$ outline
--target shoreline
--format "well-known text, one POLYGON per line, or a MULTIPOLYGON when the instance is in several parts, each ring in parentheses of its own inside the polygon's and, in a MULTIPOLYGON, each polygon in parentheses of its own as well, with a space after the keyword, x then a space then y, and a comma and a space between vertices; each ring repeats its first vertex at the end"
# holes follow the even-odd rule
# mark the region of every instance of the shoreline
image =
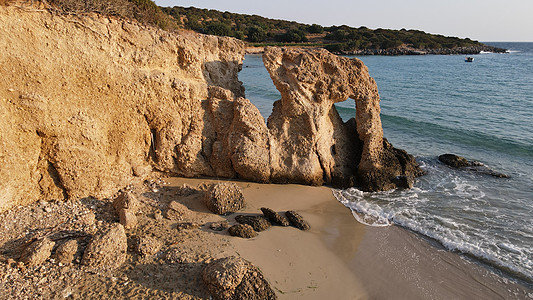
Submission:
MULTIPOLYGON (((488 267, 456 253, 438 247, 422 236, 395 225, 387 227, 370 227, 356 221, 350 210, 335 199, 330 188, 294 185, 263 184, 235 181, 242 188, 247 204, 246 208, 230 216, 230 223, 237 214, 261 214, 260 207, 268 207, 277 211, 296 210, 311 224, 311 231, 305 232, 292 228, 274 227, 259 233, 258 237, 249 240, 236 238, 230 240, 237 253, 260 268, 272 285, 280 299, 322 299, 326 297, 349 299, 377 299, 400 298, 408 299, 493 298, 515 298, 526 299, 533 298, 533 290, 507 277, 496 274, 488 267)), ((201 182, 218 182, 205 179, 180 179, 175 183, 196 185, 201 182)), ((174 179, 168 179, 174 184, 174 179)))

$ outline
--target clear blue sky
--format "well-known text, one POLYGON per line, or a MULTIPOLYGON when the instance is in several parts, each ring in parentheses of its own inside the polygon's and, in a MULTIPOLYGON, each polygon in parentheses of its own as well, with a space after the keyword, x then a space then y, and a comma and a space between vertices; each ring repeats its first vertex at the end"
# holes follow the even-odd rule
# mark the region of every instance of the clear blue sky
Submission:
POLYGON ((248 14, 255 14, 270 18, 289 20, 310 24, 315 23, 327 26, 344 24, 355 27, 364 26, 374 29, 379 28, 401 29, 401 28, 422 30, 431 33, 450 36, 467 37, 480 41, 526 41, 533 42, 533 0, 441 0, 437 1, 425 0, 366 0, 362 1, 334 0, 321 1, 315 0, 271 0, 265 1, 245 0, 157 0, 154 2, 160 6, 176 6, 206 8, 248 14))

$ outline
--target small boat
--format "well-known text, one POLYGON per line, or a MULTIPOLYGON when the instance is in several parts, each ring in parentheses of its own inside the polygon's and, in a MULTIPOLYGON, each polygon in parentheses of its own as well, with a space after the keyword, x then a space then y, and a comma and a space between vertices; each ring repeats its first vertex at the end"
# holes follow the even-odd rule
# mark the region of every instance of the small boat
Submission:
POLYGON ((473 62, 474 60, 474 58, 472 57, 466 57, 465 60, 465 62, 473 62))

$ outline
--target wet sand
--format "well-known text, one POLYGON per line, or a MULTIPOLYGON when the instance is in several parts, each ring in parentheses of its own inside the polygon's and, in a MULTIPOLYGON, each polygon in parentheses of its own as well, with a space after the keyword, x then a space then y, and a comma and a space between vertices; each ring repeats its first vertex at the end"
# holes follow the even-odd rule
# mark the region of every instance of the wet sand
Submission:
MULTIPOLYGON (((509 278, 495 274, 486 266, 444 249, 433 242, 397 226, 383 227, 370 227, 357 222, 349 210, 334 198, 330 189, 326 187, 313 187, 297 185, 280 185, 237 182, 243 189, 247 205, 242 214, 261 214, 260 207, 268 207, 277 211, 296 210, 311 224, 311 231, 302 231, 292 227, 272 227, 250 240, 235 238, 230 240, 236 252, 260 268, 273 286, 280 299, 495 299, 533 299, 533 290, 529 287, 514 282, 509 278)), ((206 180, 188 179, 178 179, 176 183, 196 185, 206 180)))

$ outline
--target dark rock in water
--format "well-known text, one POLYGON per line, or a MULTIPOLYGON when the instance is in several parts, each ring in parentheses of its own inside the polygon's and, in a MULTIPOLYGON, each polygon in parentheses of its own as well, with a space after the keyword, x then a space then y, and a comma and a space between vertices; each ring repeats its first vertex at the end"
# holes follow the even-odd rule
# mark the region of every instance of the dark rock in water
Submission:
POLYGON ((282 226, 288 226, 290 225, 288 219, 284 216, 281 215, 273 210, 272 209, 263 207, 261 210, 266 218, 272 223, 275 224, 282 226))
POLYGON ((244 197, 242 191, 236 184, 232 183, 217 183, 219 184, 214 184, 209 187, 205 194, 205 201, 208 208, 214 213, 221 215, 229 214, 237 211, 245 207, 245 202, 244 197))
POLYGON ((251 226, 247 224, 236 224, 238 225, 231 226, 228 230, 228 231, 231 236, 235 236, 245 238, 252 238, 257 236, 257 234, 251 226))
POLYGON ((439 161, 449 166, 456 168, 471 166, 472 166, 471 162, 470 162, 463 157, 452 154, 443 154, 438 157, 439 161))
POLYGON ((260 232, 265 230, 272 226, 271 225, 271 224, 265 217, 261 216, 249 216, 239 215, 235 217, 235 219, 238 223, 251 225, 255 231, 260 232))
POLYGON ((396 176, 398 177, 394 178, 393 182, 398 188, 405 189, 410 189, 412 188, 414 184, 414 180, 412 177, 408 176, 396 176))
POLYGON ((302 230, 308 230, 310 229, 310 225, 303 219, 303 217, 294 211, 288 211, 287 210, 286 215, 291 225, 298 228, 302 230))
POLYGON ((217 260, 207 265, 202 274, 202 278, 213 298, 218 300, 253 299, 277 299, 275 294, 272 288, 259 269, 249 262, 239 257, 233 256, 217 260))
POLYGON ((481 163, 477 161, 469 161, 463 157, 452 154, 444 154, 439 156, 439 161, 449 166, 456 168, 464 168, 469 167, 468 170, 500 178, 509 178, 509 176, 505 174, 497 172, 493 170, 481 163))

